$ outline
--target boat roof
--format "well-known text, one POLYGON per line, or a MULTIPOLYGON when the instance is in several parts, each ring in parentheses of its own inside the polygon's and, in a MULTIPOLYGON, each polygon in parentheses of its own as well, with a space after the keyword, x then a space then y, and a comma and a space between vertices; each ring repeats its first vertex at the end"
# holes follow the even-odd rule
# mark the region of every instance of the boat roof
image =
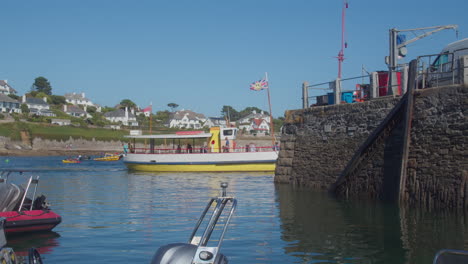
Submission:
POLYGON ((210 133, 200 133, 198 134, 170 134, 150 135, 129 135, 125 136, 126 138, 145 139, 178 139, 197 138, 208 138, 212 136, 212 134, 210 133))

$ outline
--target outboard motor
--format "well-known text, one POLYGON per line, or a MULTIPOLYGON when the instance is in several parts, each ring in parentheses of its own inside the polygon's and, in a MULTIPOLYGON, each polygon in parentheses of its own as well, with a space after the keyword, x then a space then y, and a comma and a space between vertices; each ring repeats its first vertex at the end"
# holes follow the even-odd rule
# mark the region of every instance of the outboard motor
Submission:
POLYGON ((154 264, 224 264, 228 263, 227 258, 219 252, 226 230, 237 205, 237 200, 232 197, 228 197, 226 193, 227 183, 223 182, 221 185, 221 196, 217 197, 211 198, 199 219, 187 243, 173 243, 160 247, 153 257, 151 263, 154 264), (220 219, 224 222, 224 226, 219 235, 219 239, 217 245, 208 247, 208 243, 214 230, 220 219), (198 230, 201 224, 208 221, 206 228, 201 236, 196 236, 198 230), (211 216, 205 221, 208 211, 211 216), (223 215, 223 210, 228 208, 227 212, 223 215))

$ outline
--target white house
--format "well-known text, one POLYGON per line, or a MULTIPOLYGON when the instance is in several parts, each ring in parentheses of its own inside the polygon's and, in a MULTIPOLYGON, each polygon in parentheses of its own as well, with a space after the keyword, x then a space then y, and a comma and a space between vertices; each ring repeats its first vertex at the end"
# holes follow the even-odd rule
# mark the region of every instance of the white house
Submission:
POLYGON ((134 110, 128 111, 128 107, 124 108, 126 109, 120 109, 113 111, 105 113, 104 116, 106 119, 114 123, 116 123, 121 122, 123 125, 128 126, 138 126, 138 121, 137 123, 136 117, 134 113, 134 110))
POLYGON ((100 106, 97 105, 92 102, 92 101, 85 97, 85 93, 80 93, 82 94, 76 93, 68 93, 64 95, 66 102, 74 105, 93 106, 97 108, 98 108, 98 112, 100 112, 100 106))
POLYGON ((47 97, 42 98, 26 97, 24 94, 22 98, 22 103, 27 105, 31 114, 39 115, 40 116, 57 116, 50 110, 50 106, 47 102, 47 97))
POLYGON ((265 114, 262 110, 259 114, 255 111, 252 111, 252 113, 242 118, 237 121, 239 129, 247 131, 247 132, 252 131, 262 132, 262 131, 266 132, 270 131, 270 116, 265 114))
POLYGON ((0 80, 0 93, 3 94, 7 95, 10 94, 15 94, 18 92, 15 90, 9 85, 7 80, 0 80))
POLYGON ((215 127, 227 127, 227 123, 225 119, 222 117, 208 117, 203 125, 205 127, 210 127, 208 128, 215 127))
POLYGON ((69 115, 76 117, 89 117, 89 114, 84 110, 77 106, 73 105, 63 105, 63 112, 64 112, 69 115))
POLYGON ((252 113, 242 118, 241 118, 237 121, 239 124, 250 123, 251 120, 254 119, 264 119, 268 122, 270 122, 270 116, 263 113, 265 112, 261 111, 262 112, 258 113, 254 110, 252 113))
POLYGON ((169 127, 172 128, 187 128, 201 129, 206 121, 206 117, 202 114, 196 113, 192 111, 188 110, 181 110, 172 114, 172 116, 169 121, 169 127))
POLYGON ((270 132, 270 123, 265 120, 266 119, 252 119, 250 125, 246 130, 249 131, 254 131, 254 133, 258 133, 265 134, 270 132))
POLYGON ((14 99, 13 99, 6 95, 2 93, 0 93, 0 112, 15 113, 21 113, 20 102, 14 99))

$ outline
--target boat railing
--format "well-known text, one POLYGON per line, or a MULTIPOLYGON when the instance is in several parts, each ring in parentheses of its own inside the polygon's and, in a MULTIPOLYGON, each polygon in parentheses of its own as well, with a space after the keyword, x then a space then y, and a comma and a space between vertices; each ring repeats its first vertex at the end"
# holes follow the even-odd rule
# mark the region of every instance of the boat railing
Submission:
POLYGON ((278 151, 280 147, 274 146, 258 146, 246 145, 248 146, 243 146, 232 148, 225 148, 217 149, 219 148, 202 147, 186 148, 188 147, 180 148, 153 148, 155 149, 147 148, 134 148, 132 153, 139 154, 182 154, 180 153, 189 154, 193 154, 216 153, 228 153, 233 152, 237 153, 248 152, 265 152, 278 151))
POLYGON ((464 263, 468 263, 468 251, 462 250, 443 249, 443 250, 438 251, 435 256, 433 262, 433 264, 447 264, 464 263))

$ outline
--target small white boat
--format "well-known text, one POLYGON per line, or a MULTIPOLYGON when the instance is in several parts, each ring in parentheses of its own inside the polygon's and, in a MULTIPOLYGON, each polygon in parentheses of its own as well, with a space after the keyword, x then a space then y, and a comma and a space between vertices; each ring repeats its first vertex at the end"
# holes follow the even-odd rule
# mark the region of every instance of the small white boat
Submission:
POLYGON ((237 128, 228 128, 212 127, 209 133, 203 133, 203 131, 184 131, 176 134, 156 135, 135 135, 125 136, 134 140, 133 147, 137 139, 149 141, 149 148, 134 148, 122 158, 128 169, 143 171, 186 172, 194 172, 198 171, 209 172, 257 171, 274 171, 278 154, 278 148, 274 146, 260 147, 250 144, 246 146, 236 146, 236 142, 237 128), (155 148, 155 140, 164 140, 164 148, 155 148), (181 142, 185 144, 181 147, 181 142))

